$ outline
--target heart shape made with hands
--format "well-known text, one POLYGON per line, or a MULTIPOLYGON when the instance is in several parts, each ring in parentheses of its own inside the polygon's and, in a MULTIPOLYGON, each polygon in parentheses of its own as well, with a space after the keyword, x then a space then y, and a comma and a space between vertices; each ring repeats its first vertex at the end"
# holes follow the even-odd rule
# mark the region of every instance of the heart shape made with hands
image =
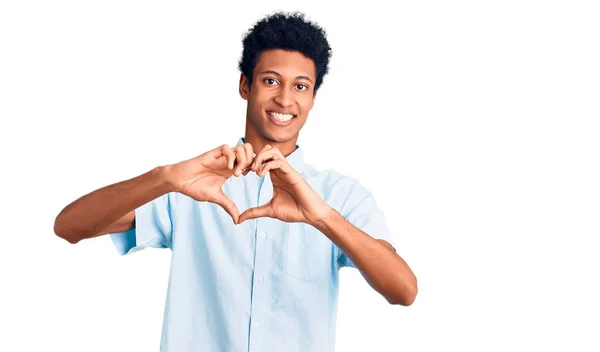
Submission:
POLYGON ((299 172, 291 166, 278 148, 266 145, 258 154, 254 154, 254 158, 250 159, 248 151, 242 152, 239 146, 230 150, 223 152, 222 156, 228 161, 228 168, 234 172, 231 176, 245 176, 251 171, 255 172, 260 178, 269 174, 273 185, 273 195, 271 200, 261 206, 249 208, 240 215, 236 204, 227 197, 222 190, 211 201, 220 205, 224 210, 230 214, 235 224, 240 224, 246 220, 261 217, 271 217, 287 222, 301 222, 314 223, 328 214, 331 208, 308 184, 299 172))

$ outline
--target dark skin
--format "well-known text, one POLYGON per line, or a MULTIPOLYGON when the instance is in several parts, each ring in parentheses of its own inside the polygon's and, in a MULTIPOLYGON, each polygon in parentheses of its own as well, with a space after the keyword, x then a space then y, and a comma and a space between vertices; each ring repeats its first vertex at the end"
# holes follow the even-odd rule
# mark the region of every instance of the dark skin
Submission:
POLYGON ((253 81, 249 85, 245 76, 241 73, 239 85, 240 96, 247 101, 245 142, 250 143, 255 151, 260 151, 268 144, 278 149, 286 156, 294 151, 300 131, 307 119, 309 111, 313 108, 315 98, 314 83, 316 79, 315 65, 313 61, 299 53, 277 49, 265 51, 261 54, 253 72, 253 81), (276 126, 270 122, 266 111, 273 111, 281 113, 290 113, 294 115, 291 125, 284 127, 276 126))
POLYGON ((300 53, 276 49, 262 52, 253 73, 254 79, 249 85, 245 75, 241 75, 239 85, 240 96, 248 102, 244 150, 245 160, 234 168, 234 176, 252 171, 262 177, 269 173, 273 184, 273 199, 260 207, 251 208, 240 214, 236 223, 259 217, 269 217, 288 222, 304 222, 318 229, 341 249, 352 260, 371 287, 384 296, 389 303, 408 306, 415 300, 417 292, 417 281, 413 272, 387 241, 371 237, 344 219, 336 210, 332 208, 311 188, 298 171, 294 170, 285 158, 295 150, 299 133, 314 105, 315 93, 313 88, 316 77, 314 62, 300 53), (288 126, 279 126, 270 120, 268 111, 294 115, 293 121, 288 126))

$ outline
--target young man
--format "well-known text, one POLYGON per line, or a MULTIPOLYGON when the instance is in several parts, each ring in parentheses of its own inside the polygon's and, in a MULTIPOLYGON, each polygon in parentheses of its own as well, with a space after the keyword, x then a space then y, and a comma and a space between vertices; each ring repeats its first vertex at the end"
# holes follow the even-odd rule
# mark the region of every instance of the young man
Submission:
POLYGON ((158 167, 140 176, 102 188, 80 198, 65 208, 57 217, 54 229, 57 235, 72 243, 109 233, 120 254, 128 254, 147 247, 171 248, 172 262, 162 334, 161 351, 334 351, 339 269, 345 266, 357 268, 371 286, 392 304, 411 305, 417 293, 417 281, 410 268, 396 252, 383 213, 378 209, 372 194, 355 179, 332 171, 319 171, 304 162, 302 150, 296 143, 328 67, 331 51, 323 30, 300 14, 275 13, 259 21, 244 38, 240 70, 239 93, 247 102, 245 135, 233 148, 223 145, 187 161, 158 167))

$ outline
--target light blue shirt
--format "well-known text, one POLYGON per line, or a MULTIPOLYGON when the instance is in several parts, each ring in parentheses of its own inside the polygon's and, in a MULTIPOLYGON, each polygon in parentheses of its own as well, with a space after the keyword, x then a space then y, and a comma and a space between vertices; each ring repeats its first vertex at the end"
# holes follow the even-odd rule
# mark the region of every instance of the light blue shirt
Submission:
MULTIPOLYGON (((109 234, 120 255, 130 254, 147 247, 172 249, 170 276, 165 307, 160 350, 174 352, 192 351, 213 352, 334 352, 338 297, 339 269, 345 266, 355 267, 349 259, 328 237, 312 226, 305 223, 289 223, 266 217, 248 220, 236 226, 229 214, 218 205, 207 202, 199 202, 181 193, 170 192, 134 210, 136 228, 125 232, 109 234)), ((395 247, 383 214, 378 208, 372 194, 355 179, 330 170, 318 171, 304 162, 302 149, 296 146, 296 150, 287 157, 289 163, 330 206, 336 210, 348 221, 372 237, 386 240, 395 247)), ((272 198, 272 185, 269 174, 259 178, 253 171, 244 176, 232 177, 225 182, 222 190, 238 207, 240 213, 249 208, 264 204, 272 198)), ((243 144, 244 140, 240 138, 237 145, 243 144)))

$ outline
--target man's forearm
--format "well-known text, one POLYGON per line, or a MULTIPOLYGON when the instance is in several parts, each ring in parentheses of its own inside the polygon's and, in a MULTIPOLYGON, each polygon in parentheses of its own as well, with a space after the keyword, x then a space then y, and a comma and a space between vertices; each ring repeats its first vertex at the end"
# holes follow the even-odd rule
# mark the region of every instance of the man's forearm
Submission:
POLYGON ((375 239, 354 226, 341 216, 336 210, 332 208, 330 214, 317 223, 312 225, 318 229, 336 244, 353 262, 370 285, 387 299, 389 303, 409 306, 414 300, 417 293, 417 280, 412 271, 406 263, 387 242, 375 239))
POLYGON ((64 208, 56 218, 54 228, 55 233, 69 242, 74 243, 86 238, 92 237, 127 214, 142 205, 169 192, 170 188, 165 179, 163 166, 159 166, 148 172, 134 178, 117 183, 101 188, 79 198, 64 208))

